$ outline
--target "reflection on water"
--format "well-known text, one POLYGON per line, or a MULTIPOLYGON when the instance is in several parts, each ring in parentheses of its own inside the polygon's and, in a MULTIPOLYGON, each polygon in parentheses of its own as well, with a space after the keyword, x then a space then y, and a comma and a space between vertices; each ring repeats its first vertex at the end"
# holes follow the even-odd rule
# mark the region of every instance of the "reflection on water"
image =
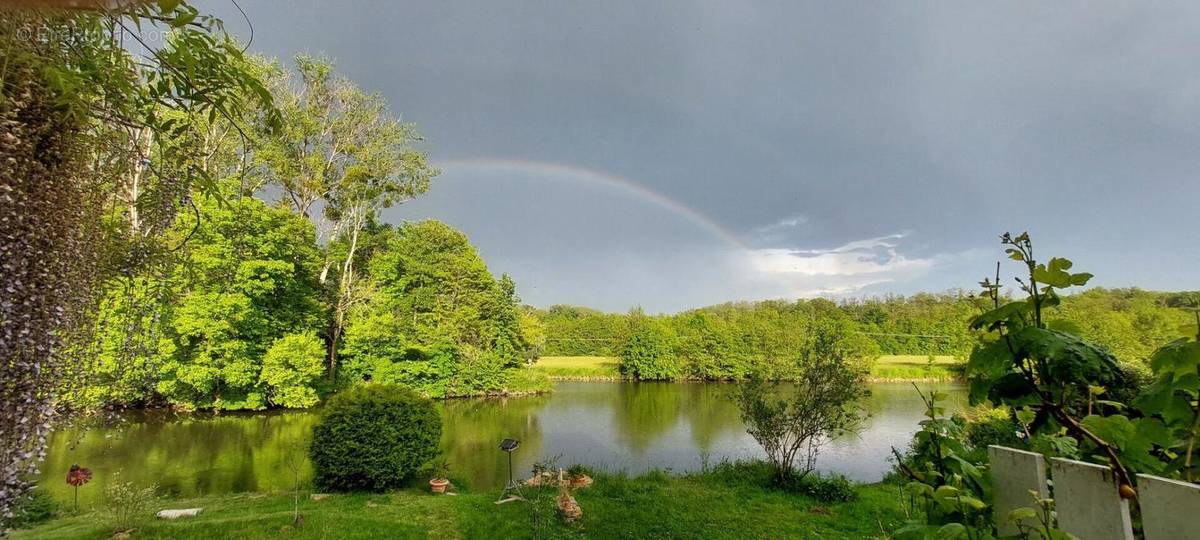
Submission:
MULTIPOLYGON (((535 460, 556 455, 561 466, 580 462, 596 468, 634 473, 656 468, 684 471, 700 468, 703 455, 712 461, 763 456, 759 447, 745 432, 726 383, 606 383, 560 382, 552 395, 531 397, 453 400, 439 403, 445 424, 442 445, 455 476, 479 490, 501 486, 507 477, 507 458, 496 446, 506 436, 522 441, 513 459, 517 474, 527 473, 535 460)), ((181 496, 215 493, 290 489, 292 478, 288 455, 302 455, 317 414, 311 412, 181 416, 155 411, 130 413, 117 426, 56 432, 43 470, 49 479, 42 485, 63 500, 69 500, 70 488, 63 480, 72 462, 91 467, 96 479, 80 490, 81 503, 91 504, 117 472, 121 480, 145 485, 156 483, 164 493, 181 496)), ((861 435, 839 439, 824 449, 818 468, 843 473, 860 481, 877 481, 887 472, 890 447, 904 448, 922 417, 922 403, 910 384, 876 384, 864 404, 871 415, 861 435)), ((959 386, 941 385, 956 400, 965 400, 965 391, 959 386)), ((306 466, 303 477, 312 475, 306 466)))

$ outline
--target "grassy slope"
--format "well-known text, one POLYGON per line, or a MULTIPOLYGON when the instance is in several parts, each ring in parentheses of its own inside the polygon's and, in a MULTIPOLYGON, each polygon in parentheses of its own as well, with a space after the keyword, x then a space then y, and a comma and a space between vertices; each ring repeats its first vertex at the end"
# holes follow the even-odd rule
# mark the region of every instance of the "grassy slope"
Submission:
POLYGON ((570 378, 619 379, 621 376, 618 370, 619 359, 614 357, 592 356, 544 356, 539 358, 534 366, 535 370, 541 371, 553 378, 570 378))
MULTIPOLYGON (((901 521, 893 487, 880 485, 859 486, 860 499, 852 503, 822 504, 807 497, 763 488, 766 470, 759 465, 719 466, 716 473, 679 477, 656 473, 632 479, 620 476, 600 476, 593 487, 575 492, 585 516, 580 524, 563 525, 552 515, 553 490, 544 490, 540 515, 550 518, 538 536, 553 537, 625 538, 642 537, 673 538, 875 538, 901 521)), ((212 540, 224 538, 268 539, 285 538, 526 538, 534 536, 531 506, 523 502, 494 506, 495 492, 440 497, 413 489, 386 494, 334 495, 320 501, 300 500, 305 523, 298 529, 291 526, 291 497, 285 494, 241 495, 172 501, 156 508, 204 507, 201 516, 170 521, 150 520, 135 530, 131 537, 212 540)), ((111 530, 96 513, 58 519, 31 530, 15 531, 14 539, 111 538, 111 530)))
MULTIPOLYGON (((949 368, 957 362, 952 356, 934 356, 934 366, 928 366, 928 355, 885 355, 880 357, 871 370, 871 378, 877 380, 951 380, 956 377, 949 368)), ((619 359, 611 357, 589 356, 548 356, 539 358, 533 369, 542 372, 553 378, 566 379, 619 379, 620 375, 617 368, 619 359)))
POLYGON ((931 380, 946 381, 953 380, 958 377, 950 368, 959 362, 952 356, 934 356, 933 365, 929 365, 929 355, 882 355, 872 367, 870 377, 875 380, 886 381, 931 380))

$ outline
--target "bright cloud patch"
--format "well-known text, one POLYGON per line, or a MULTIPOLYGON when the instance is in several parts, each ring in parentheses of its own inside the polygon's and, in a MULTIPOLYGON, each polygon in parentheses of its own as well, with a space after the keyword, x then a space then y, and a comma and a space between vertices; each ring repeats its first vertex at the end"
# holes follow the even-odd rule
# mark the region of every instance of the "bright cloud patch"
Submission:
POLYGON ((768 234, 773 233, 803 225, 808 222, 808 218, 801 215, 794 216, 782 219, 774 223, 756 228, 754 232, 762 234, 768 234))
POLYGON ((749 270, 766 278, 784 282, 798 295, 806 296, 851 294, 871 285, 910 280, 925 274, 935 265, 935 259, 908 257, 898 251, 898 241, 904 237, 898 234, 850 242, 830 249, 807 249, 767 248, 751 250, 746 254, 749 270))

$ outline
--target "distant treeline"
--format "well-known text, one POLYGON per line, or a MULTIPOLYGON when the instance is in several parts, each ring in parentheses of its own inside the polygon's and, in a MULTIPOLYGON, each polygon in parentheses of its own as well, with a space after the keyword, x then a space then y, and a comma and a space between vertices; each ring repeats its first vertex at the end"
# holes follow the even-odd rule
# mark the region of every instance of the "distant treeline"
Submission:
MULTIPOLYGON (((826 299, 727 303, 669 315, 647 316, 636 310, 626 314, 606 313, 583 307, 558 305, 534 312, 543 324, 546 338, 541 354, 548 356, 623 356, 633 336, 644 333, 648 324, 680 362, 684 373, 702 378, 723 378, 742 370, 727 364, 749 365, 797 356, 810 326, 818 318, 833 318, 851 333, 871 342, 863 351, 886 355, 951 355, 965 359, 974 342, 967 321, 981 310, 967 291, 845 300, 836 303, 826 299)), ((1189 314, 1175 307, 1200 293, 1153 292, 1132 288, 1110 289, 1097 288, 1063 298, 1063 304, 1051 311, 1055 322, 1086 339, 1107 347, 1125 363, 1142 363, 1155 348, 1183 334, 1179 328, 1189 322, 1189 314)))

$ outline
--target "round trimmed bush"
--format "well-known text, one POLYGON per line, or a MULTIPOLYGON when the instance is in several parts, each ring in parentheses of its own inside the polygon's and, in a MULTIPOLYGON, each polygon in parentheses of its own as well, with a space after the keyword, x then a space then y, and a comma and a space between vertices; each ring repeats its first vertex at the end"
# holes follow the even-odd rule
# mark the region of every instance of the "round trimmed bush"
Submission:
POLYGON ((326 406, 321 419, 313 429, 310 454, 315 470, 314 483, 318 489, 333 491, 378 491, 401 486, 424 464, 437 455, 442 426, 440 417, 430 400, 400 386, 371 384, 357 387, 335 395, 326 406))

